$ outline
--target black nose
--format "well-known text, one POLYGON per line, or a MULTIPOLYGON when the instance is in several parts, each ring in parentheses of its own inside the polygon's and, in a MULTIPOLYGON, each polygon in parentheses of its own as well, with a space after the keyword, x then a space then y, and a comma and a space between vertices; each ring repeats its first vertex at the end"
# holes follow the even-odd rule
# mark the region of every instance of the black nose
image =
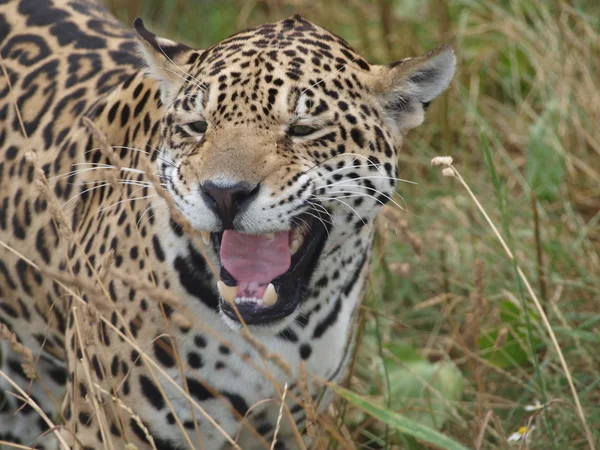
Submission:
POLYGON ((245 207, 246 207, 257 194, 260 185, 253 186, 245 183, 240 183, 226 187, 222 187, 218 184, 210 181, 201 184, 202 195, 206 203, 218 216, 222 221, 224 229, 232 229, 235 216, 245 207))

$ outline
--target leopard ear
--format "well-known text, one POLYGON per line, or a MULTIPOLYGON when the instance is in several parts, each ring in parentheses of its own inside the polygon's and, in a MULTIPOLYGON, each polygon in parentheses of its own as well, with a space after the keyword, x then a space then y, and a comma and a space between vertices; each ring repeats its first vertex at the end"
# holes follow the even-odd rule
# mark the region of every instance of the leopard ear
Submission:
POLYGON ((180 89, 185 82, 188 70, 201 54, 201 51, 192 48, 184 44, 163 38, 157 36, 145 28, 142 18, 137 17, 133 22, 133 26, 137 34, 143 56, 150 76, 160 82, 161 90, 161 99, 164 104, 170 104, 175 98, 180 89))
POLYGON ((407 59, 385 66, 375 66, 373 71, 375 75, 372 85, 372 89, 381 100, 389 120, 394 128, 400 132, 416 127, 423 122, 425 111, 430 102, 446 90, 450 83, 454 74, 456 63, 456 59, 452 48, 448 45, 442 45, 422 56, 407 59))

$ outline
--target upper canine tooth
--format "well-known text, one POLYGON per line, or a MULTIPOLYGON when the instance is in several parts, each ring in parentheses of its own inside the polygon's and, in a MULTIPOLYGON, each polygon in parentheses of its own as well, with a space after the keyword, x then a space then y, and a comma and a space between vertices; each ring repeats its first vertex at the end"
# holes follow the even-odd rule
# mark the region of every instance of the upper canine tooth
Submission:
POLYGON ((229 286, 220 280, 217 282, 217 286, 220 296, 227 302, 233 304, 237 296, 239 288, 238 286, 229 286))
POLYGON ((268 307, 273 305, 277 302, 278 298, 274 285, 270 283, 267 288, 263 296, 262 300, 264 305, 268 307))
POLYGON ((202 239, 205 245, 209 245, 210 243, 210 237, 211 233, 209 232, 203 231, 201 232, 200 232, 202 239))
POLYGON ((296 253, 303 243, 303 237, 301 236, 296 236, 292 241, 290 245, 290 250, 292 255, 296 253))
POLYGON ((266 233, 265 236, 268 240, 272 240, 274 237, 274 233, 266 233))

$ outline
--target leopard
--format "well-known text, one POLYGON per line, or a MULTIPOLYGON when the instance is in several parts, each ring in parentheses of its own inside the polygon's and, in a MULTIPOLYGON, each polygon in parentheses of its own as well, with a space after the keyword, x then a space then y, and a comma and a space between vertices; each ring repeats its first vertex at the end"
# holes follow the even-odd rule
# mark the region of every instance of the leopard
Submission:
POLYGON ((0 440, 35 448, 138 449, 305 448, 315 440, 310 425, 317 425, 335 396, 330 386, 343 382, 355 345, 358 313, 369 270, 378 213, 393 200, 400 170, 397 157, 409 130, 423 123, 428 105, 450 86, 457 60, 451 46, 445 43, 425 54, 386 64, 371 64, 340 37, 298 15, 245 30, 204 49, 155 35, 139 18, 126 27, 97 0, 0 0, 0 299, 0 440))

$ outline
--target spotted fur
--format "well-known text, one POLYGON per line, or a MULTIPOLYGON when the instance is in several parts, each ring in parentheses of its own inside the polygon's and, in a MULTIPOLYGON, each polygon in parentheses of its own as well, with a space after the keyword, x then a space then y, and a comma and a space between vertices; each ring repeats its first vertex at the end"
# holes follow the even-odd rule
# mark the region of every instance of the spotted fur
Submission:
MULTIPOLYGON (((242 449, 268 448, 273 437, 282 385, 289 382, 288 408, 301 430, 306 419, 297 382, 302 363, 315 378, 308 386, 321 411, 331 399, 317 380, 340 381, 352 346, 353 319, 364 284, 373 236, 373 221, 381 205, 391 201, 397 174, 396 159, 405 131, 421 123, 427 105, 448 86, 454 70, 453 50, 444 46, 428 54, 387 66, 371 65, 340 38, 298 16, 244 31, 202 51, 155 36, 136 21, 137 37, 92 0, 0 0, 0 52, 4 72, 0 79, 0 249, 0 321, 33 351, 38 376, 44 383, 29 380, 21 367, 22 357, 4 344, 1 368, 29 392, 50 418, 62 420, 75 434, 81 447, 91 449, 124 448, 129 442, 138 448, 179 449, 227 447, 236 437, 242 449), (224 314, 210 265, 220 267, 217 253, 182 229, 143 171, 146 157, 182 215, 197 230, 219 233, 227 226, 247 235, 289 230, 304 213, 327 232, 297 308, 288 315, 265 326, 252 326, 259 348, 242 335, 239 322, 224 314), (225 187, 241 182, 256 189, 255 197, 226 225, 205 200, 201 187, 207 181, 225 187), (105 153, 83 119, 88 117, 112 147, 112 154, 105 153), (54 198, 43 195, 34 162, 44 175, 54 198), (264 366, 259 349, 279 355, 289 371, 271 358, 264 366), (55 200, 59 203, 67 222, 57 219, 55 200), (290 133, 294 126, 305 126, 306 136, 290 133), (154 367, 140 352, 157 362, 154 367)), ((11 395, 0 397, 0 439, 28 444, 55 445, 54 436, 42 434, 48 426, 27 406, 11 395)), ((277 448, 294 448, 297 444, 289 421, 284 418, 277 448)), ((61 435, 72 446, 75 437, 65 429, 61 435)))

